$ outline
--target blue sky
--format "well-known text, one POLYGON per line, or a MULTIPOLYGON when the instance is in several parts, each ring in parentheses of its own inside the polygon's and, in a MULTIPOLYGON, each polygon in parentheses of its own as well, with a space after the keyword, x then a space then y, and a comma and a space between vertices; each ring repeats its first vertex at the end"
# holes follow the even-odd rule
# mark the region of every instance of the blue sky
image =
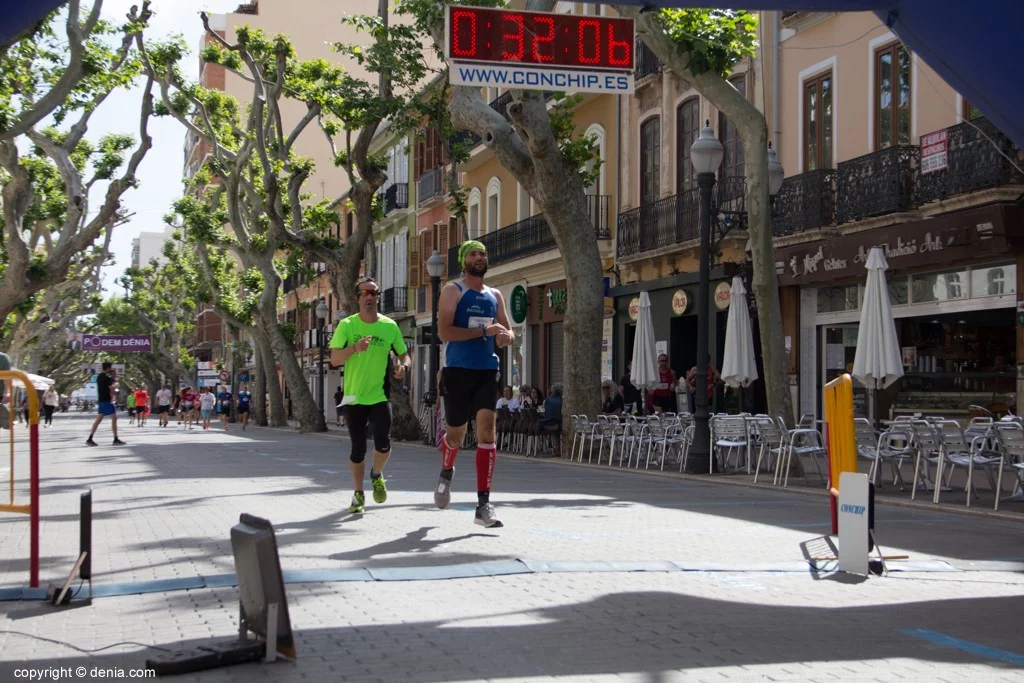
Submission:
MULTIPOLYGON (((117 263, 104 269, 103 279, 108 294, 121 291, 113 282, 131 263, 131 240, 143 231, 162 231, 165 227, 162 219, 174 200, 180 197, 183 160, 184 128, 170 118, 155 118, 150 120, 149 131, 154 143, 139 168, 139 188, 127 191, 122 198, 122 205, 135 214, 130 223, 116 228, 111 244, 111 251, 117 263)), ((197 48, 203 29, 198 12, 222 13, 234 10, 241 0, 153 0, 152 5, 155 15, 146 34, 150 39, 182 34, 193 52, 182 64, 188 78, 195 79, 198 74, 197 48)), ((137 137, 142 90, 141 83, 139 87, 126 91, 113 92, 91 120, 88 138, 97 140, 106 133, 129 133, 137 137)), ((103 16, 112 21, 122 21, 132 5, 139 0, 106 0, 103 5, 103 16)), ((103 199, 94 191, 91 204, 96 207, 103 199)))

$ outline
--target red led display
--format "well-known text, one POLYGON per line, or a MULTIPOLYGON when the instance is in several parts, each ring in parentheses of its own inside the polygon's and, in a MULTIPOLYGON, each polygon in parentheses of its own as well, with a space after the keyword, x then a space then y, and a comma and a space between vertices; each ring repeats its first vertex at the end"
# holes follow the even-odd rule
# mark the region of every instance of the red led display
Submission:
POLYGON ((448 55, 451 60, 631 71, 634 64, 633 23, 630 19, 543 13, 453 5, 448 7, 448 55))

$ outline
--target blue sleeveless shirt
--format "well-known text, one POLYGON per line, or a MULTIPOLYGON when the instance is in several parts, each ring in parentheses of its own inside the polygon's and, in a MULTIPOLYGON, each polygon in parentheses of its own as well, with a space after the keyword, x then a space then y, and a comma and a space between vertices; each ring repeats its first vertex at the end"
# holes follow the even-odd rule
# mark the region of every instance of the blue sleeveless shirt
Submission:
MULTIPOLYGON (((453 282, 462 294, 456 308, 454 326, 462 328, 473 328, 492 325, 496 319, 498 305, 495 290, 485 285, 483 291, 477 292, 460 281, 453 282)), ((487 337, 447 343, 445 353, 445 366, 482 370, 497 370, 499 366, 499 359, 494 349, 494 337, 487 337)))

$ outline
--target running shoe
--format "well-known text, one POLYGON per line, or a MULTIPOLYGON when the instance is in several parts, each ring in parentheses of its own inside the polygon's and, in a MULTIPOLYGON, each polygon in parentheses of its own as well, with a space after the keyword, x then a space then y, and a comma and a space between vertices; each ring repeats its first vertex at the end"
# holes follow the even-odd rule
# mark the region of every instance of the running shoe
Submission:
POLYGON ((443 473, 439 477, 437 486, 434 493, 435 505, 440 509, 444 509, 449 505, 451 497, 451 478, 446 478, 443 473))
POLYGON ((350 505, 349 512, 355 514, 365 512, 365 498, 363 492, 354 492, 354 494, 350 505))
POLYGON ((126 445, 126 442, 123 441, 118 438, 115 438, 112 443, 114 445, 126 445))
POLYGON ((94 447, 98 445, 93 439, 94 438, 90 437, 85 441, 86 445, 94 447))
POLYGON ((373 489, 373 499, 376 504, 381 504, 387 501, 387 489, 384 477, 382 475, 375 478, 371 477, 371 481, 373 489))
POLYGON ((503 527, 502 522, 497 519, 493 504, 487 503, 476 508, 475 518, 474 523, 488 528, 498 528, 503 527))

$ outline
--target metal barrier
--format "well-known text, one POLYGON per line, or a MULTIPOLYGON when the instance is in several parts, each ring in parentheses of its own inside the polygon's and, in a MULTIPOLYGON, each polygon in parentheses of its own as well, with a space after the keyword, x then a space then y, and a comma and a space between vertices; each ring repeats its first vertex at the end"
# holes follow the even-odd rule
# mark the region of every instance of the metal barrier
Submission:
POLYGON ((33 384, 23 372, 16 370, 0 370, 0 379, 4 382, 6 394, 11 397, 8 428, 10 457, 9 483, 9 499, 7 503, 0 503, 0 512, 10 512, 28 514, 30 518, 30 587, 39 587, 39 429, 39 398, 33 384), (30 491, 28 504, 15 504, 15 413, 13 383, 15 379, 19 380, 25 388, 28 399, 28 411, 30 458, 30 491))
MULTIPOLYGON (((841 472, 857 472, 857 456, 854 421, 852 377, 848 374, 844 374, 825 385, 825 414, 826 444, 829 467, 829 488, 839 488, 841 472)), ((832 534, 838 533, 838 521, 837 500, 836 496, 830 496, 832 527, 832 534)))

